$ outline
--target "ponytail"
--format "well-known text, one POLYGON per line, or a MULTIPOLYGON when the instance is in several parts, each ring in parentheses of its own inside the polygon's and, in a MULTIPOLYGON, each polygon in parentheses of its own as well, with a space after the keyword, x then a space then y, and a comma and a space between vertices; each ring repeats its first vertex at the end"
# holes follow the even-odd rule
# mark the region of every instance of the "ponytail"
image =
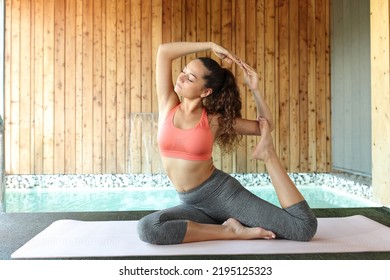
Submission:
POLYGON ((206 108, 208 114, 214 115, 218 113, 219 117, 218 121, 221 129, 221 132, 216 141, 221 148, 222 152, 228 153, 232 151, 242 138, 241 136, 237 134, 234 128, 234 120, 241 117, 241 106, 242 106, 240 94, 236 80, 233 74, 229 69, 221 67, 217 62, 210 58, 204 57, 206 58, 199 58, 210 73, 204 77, 206 82, 205 87, 212 89, 212 94, 203 99, 203 103, 206 108))

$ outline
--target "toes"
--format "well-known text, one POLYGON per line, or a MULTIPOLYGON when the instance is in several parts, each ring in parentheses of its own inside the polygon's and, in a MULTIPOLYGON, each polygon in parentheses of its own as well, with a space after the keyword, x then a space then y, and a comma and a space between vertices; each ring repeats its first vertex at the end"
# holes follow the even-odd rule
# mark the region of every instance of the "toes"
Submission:
POLYGON ((263 236, 265 236, 262 238, 267 239, 275 239, 276 237, 276 236, 273 232, 266 230, 262 229, 264 230, 263 236))
POLYGON ((276 236, 273 232, 269 232, 269 236, 268 234, 269 239, 275 239, 276 237, 276 236))

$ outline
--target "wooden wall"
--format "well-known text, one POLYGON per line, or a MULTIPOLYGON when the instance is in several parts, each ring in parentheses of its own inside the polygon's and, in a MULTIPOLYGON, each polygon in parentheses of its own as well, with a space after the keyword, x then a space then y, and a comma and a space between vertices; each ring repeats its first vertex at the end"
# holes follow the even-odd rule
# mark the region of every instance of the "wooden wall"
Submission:
MULTIPOLYGON (((161 42, 181 41, 213 41, 221 44, 258 69, 261 89, 273 112, 277 128, 274 133, 275 144, 286 168, 292 172, 329 171, 331 164, 330 135, 330 91, 329 46, 330 0, 116 0, 6 0, 5 37, 5 115, 6 173, 12 174, 115 173, 138 172, 155 172, 158 168, 145 164, 143 146, 149 146, 142 138, 144 134, 154 139, 153 125, 132 125, 132 119, 143 115, 147 119, 153 119, 149 113, 156 113, 154 66, 156 49, 161 42)), ((216 149, 214 156, 216 165, 228 172, 260 172, 265 170, 262 164, 251 159, 251 152, 258 139, 248 136, 241 147, 232 155, 222 157, 216 149)), ((244 117, 256 118, 253 99, 242 83, 242 73, 234 67, 242 92, 244 117)), ((176 61, 175 75, 195 55, 176 61)))

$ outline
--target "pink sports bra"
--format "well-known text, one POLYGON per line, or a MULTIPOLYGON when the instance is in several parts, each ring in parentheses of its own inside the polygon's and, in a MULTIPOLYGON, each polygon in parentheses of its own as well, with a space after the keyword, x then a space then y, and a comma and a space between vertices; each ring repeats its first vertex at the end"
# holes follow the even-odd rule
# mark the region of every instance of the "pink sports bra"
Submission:
POLYGON ((163 123, 159 129, 158 134, 158 143, 161 154, 166 157, 171 157, 189 160, 210 160, 212 156, 213 140, 214 141, 209 124, 206 109, 203 109, 201 118, 198 124, 194 128, 188 129, 181 129, 174 126, 173 119, 176 112, 180 105, 179 104, 172 109, 171 109, 163 123))

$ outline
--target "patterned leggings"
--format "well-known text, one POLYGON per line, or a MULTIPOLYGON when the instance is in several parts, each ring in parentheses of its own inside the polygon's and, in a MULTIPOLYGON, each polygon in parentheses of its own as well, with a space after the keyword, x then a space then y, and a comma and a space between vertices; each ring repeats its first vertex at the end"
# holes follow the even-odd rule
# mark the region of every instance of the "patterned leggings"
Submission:
POLYGON ((197 187, 188 192, 178 192, 179 197, 182 202, 180 205, 153 213, 142 218, 138 224, 138 232, 140 239, 148 243, 164 245, 182 243, 186 232, 188 220, 195 222, 209 224, 221 224, 229 218, 235 218, 245 226, 250 227, 261 227, 275 233, 277 238, 287 239, 301 241, 308 241, 312 239, 317 229, 317 220, 309 206, 305 200, 284 209, 278 207, 256 196, 242 186, 236 179, 220 170, 216 169, 210 177, 210 178, 197 187))

